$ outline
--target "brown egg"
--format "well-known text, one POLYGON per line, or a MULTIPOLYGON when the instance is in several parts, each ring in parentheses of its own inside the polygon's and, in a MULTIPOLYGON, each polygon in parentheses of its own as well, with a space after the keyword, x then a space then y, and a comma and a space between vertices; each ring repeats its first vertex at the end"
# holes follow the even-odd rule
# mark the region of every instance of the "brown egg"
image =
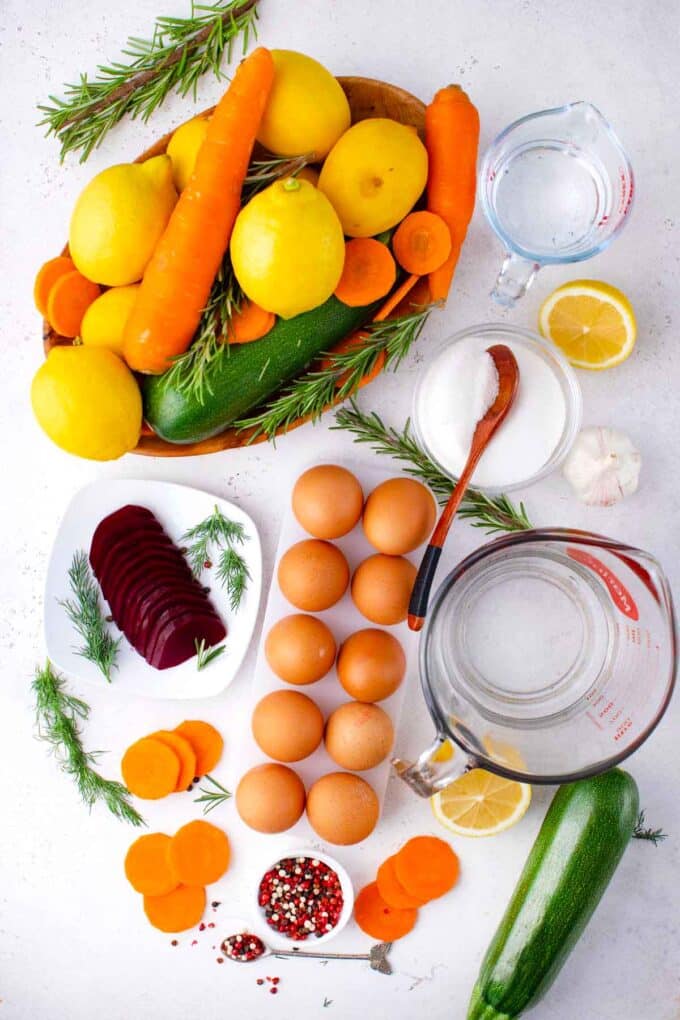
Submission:
POLYGON ((307 539, 294 544, 281 558, 278 569, 278 580, 282 592, 289 602, 297 608, 308 612, 315 612, 328 609, 340 599, 346 590, 349 582, 349 568, 343 553, 335 546, 328 542, 316 539, 307 539))
POLYGON ((343 688, 352 698, 362 702, 377 702, 389 697, 398 689, 404 677, 406 666, 406 657, 400 644, 392 634, 378 629, 368 628, 356 632, 348 637, 341 647, 336 666, 339 680, 343 688))
POLYGON ((414 550, 430 537, 436 518, 436 503, 428 489, 417 480, 406 478, 395 478, 386 481, 376 487, 367 498, 363 516, 363 527, 367 540, 380 552, 390 555, 402 555, 414 550))
POLYGON ((384 710, 377 705, 351 701, 338 707, 330 716, 327 722, 325 734, 325 747, 332 760, 344 769, 355 771, 364 771, 374 767, 384 760, 391 751, 394 741, 394 729, 390 718, 384 710))
POLYGON ((322 839, 335 845, 349 845, 357 843, 366 838, 373 830, 379 817, 379 801, 372 787, 361 777, 344 772, 335 772, 321 777, 310 788, 307 800, 307 814, 311 826, 322 839))
POLYGON ((299 685, 311 684, 325 676, 333 665, 336 652, 336 645, 333 635, 324 622, 313 616, 302 614, 293 614, 279 620, 270 630, 265 641, 264 651, 268 663, 273 672, 281 679, 290 684, 299 685))
POLYGON ((239 815, 246 824, 257 831, 265 833, 278 833, 290 828, 301 817, 305 804, 305 792, 303 783, 297 774, 285 765, 270 763, 254 767, 244 774, 239 783, 236 792, 236 805, 239 815))
POLYGON ((371 622, 383 625, 391 625, 403 621, 407 616, 410 597, 417 573, 416 567, 403 557, 376 554, 363 561, 356 570, 352 579, 351 594, 357 609, 371 622))
POLYGON ((304 472, 298 479, 293 489, 292 504, 294 515, 302 527, 310 534, 321 539, 334 539, 347 534, 358 523, 363 507, 363 493, 357 478, 344 467, 333 465, 319 465, 304 472))
POLYGON ((314 752, 321 742, 324 726, 322 713, 313 700, 301 693, 288 690, 277 690, 263 697, 254 708, 252 719, 252 732, 255 740, 262 751, 270 757, 283 762, 295 762, 303 759, 314 752))

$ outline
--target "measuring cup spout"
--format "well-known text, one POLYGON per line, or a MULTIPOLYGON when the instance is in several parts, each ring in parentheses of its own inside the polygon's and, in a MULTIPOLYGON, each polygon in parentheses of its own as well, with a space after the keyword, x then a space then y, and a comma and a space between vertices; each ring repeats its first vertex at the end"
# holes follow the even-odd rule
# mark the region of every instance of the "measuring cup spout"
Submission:
POLYGON ((540 267, 539 263, 524 258, 514 253, 507 253, 502 267, 491 295, 494 301, 502 307, 511 308, 525 294, 532 283, 540 267))
POLYGON ((392 765, 399 777, 421 796, 429 798, 444 788, 476 764, 460 752, 445 762, 435 760, 442 747, 446 738, 439 733, 435 740, 419 757, 415 763, 398 758, 392 759, 392 765))

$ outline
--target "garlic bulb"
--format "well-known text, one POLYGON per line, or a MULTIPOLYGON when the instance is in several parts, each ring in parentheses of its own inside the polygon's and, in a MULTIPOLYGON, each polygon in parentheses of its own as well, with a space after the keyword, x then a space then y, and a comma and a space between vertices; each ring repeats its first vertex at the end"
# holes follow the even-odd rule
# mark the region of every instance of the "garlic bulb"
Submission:
POLYGON ((577 437, 563 467, 563 473, 580 500, 588 505, 609 506, 637 490, 641 465, 641 455, 627 435, 613 428, 593 426, 583 429, 577 437))

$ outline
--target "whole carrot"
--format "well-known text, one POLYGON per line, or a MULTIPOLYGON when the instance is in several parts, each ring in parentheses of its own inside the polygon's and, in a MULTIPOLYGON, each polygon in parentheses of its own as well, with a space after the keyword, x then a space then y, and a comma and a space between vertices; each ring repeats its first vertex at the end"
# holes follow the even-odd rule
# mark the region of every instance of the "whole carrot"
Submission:
POLYGON ((190 181, 182 192, 146 270, 124 333, 124 356, 130 367, 137 371, 158 374, 168 369, 173 358, 189 348, 216 274, 229 242, 234 222, 240 209, 241 191, 256 135, 273 82, 274 66, 270 51, 260 46, 241 63, 228 89, 213 114, 190 181))
POLYGON ((466 93, 458 85, 450 85, 438 91, 426 109, 425 120, 425 135, 429 161, 427 192, 428 209, 442 217, 449 227, 452 245, 450 255, 441 267, 429 274, 428 278, 432 302, 446 300, 468 226, 474 209, 476 185, 476 169, 479 135, 479 114, 466 93))

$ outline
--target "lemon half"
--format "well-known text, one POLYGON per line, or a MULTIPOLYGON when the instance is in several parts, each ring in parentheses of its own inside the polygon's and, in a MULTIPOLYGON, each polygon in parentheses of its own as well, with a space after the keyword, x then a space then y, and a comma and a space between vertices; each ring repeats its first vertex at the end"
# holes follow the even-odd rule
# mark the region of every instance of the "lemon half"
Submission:
POLYGON ((539 327, 541 334, 552 341, 565 355, 573 366, 594 370, 602 370, 622 363, 631 353, 636 342, 637 328, 633 307, 627 297, 617 288, 598 280, 577 280, 557 288, 544 302, 539 313, 539 327))
POLYGON ((433 812, 438 821, 451 832, 458 835, 477 837, 495 835, 515 825, 525 814, 531 802, 531 787, 527 784, 506 779, 482 769, 474 769, 459 778, 431 798, 433 812))

